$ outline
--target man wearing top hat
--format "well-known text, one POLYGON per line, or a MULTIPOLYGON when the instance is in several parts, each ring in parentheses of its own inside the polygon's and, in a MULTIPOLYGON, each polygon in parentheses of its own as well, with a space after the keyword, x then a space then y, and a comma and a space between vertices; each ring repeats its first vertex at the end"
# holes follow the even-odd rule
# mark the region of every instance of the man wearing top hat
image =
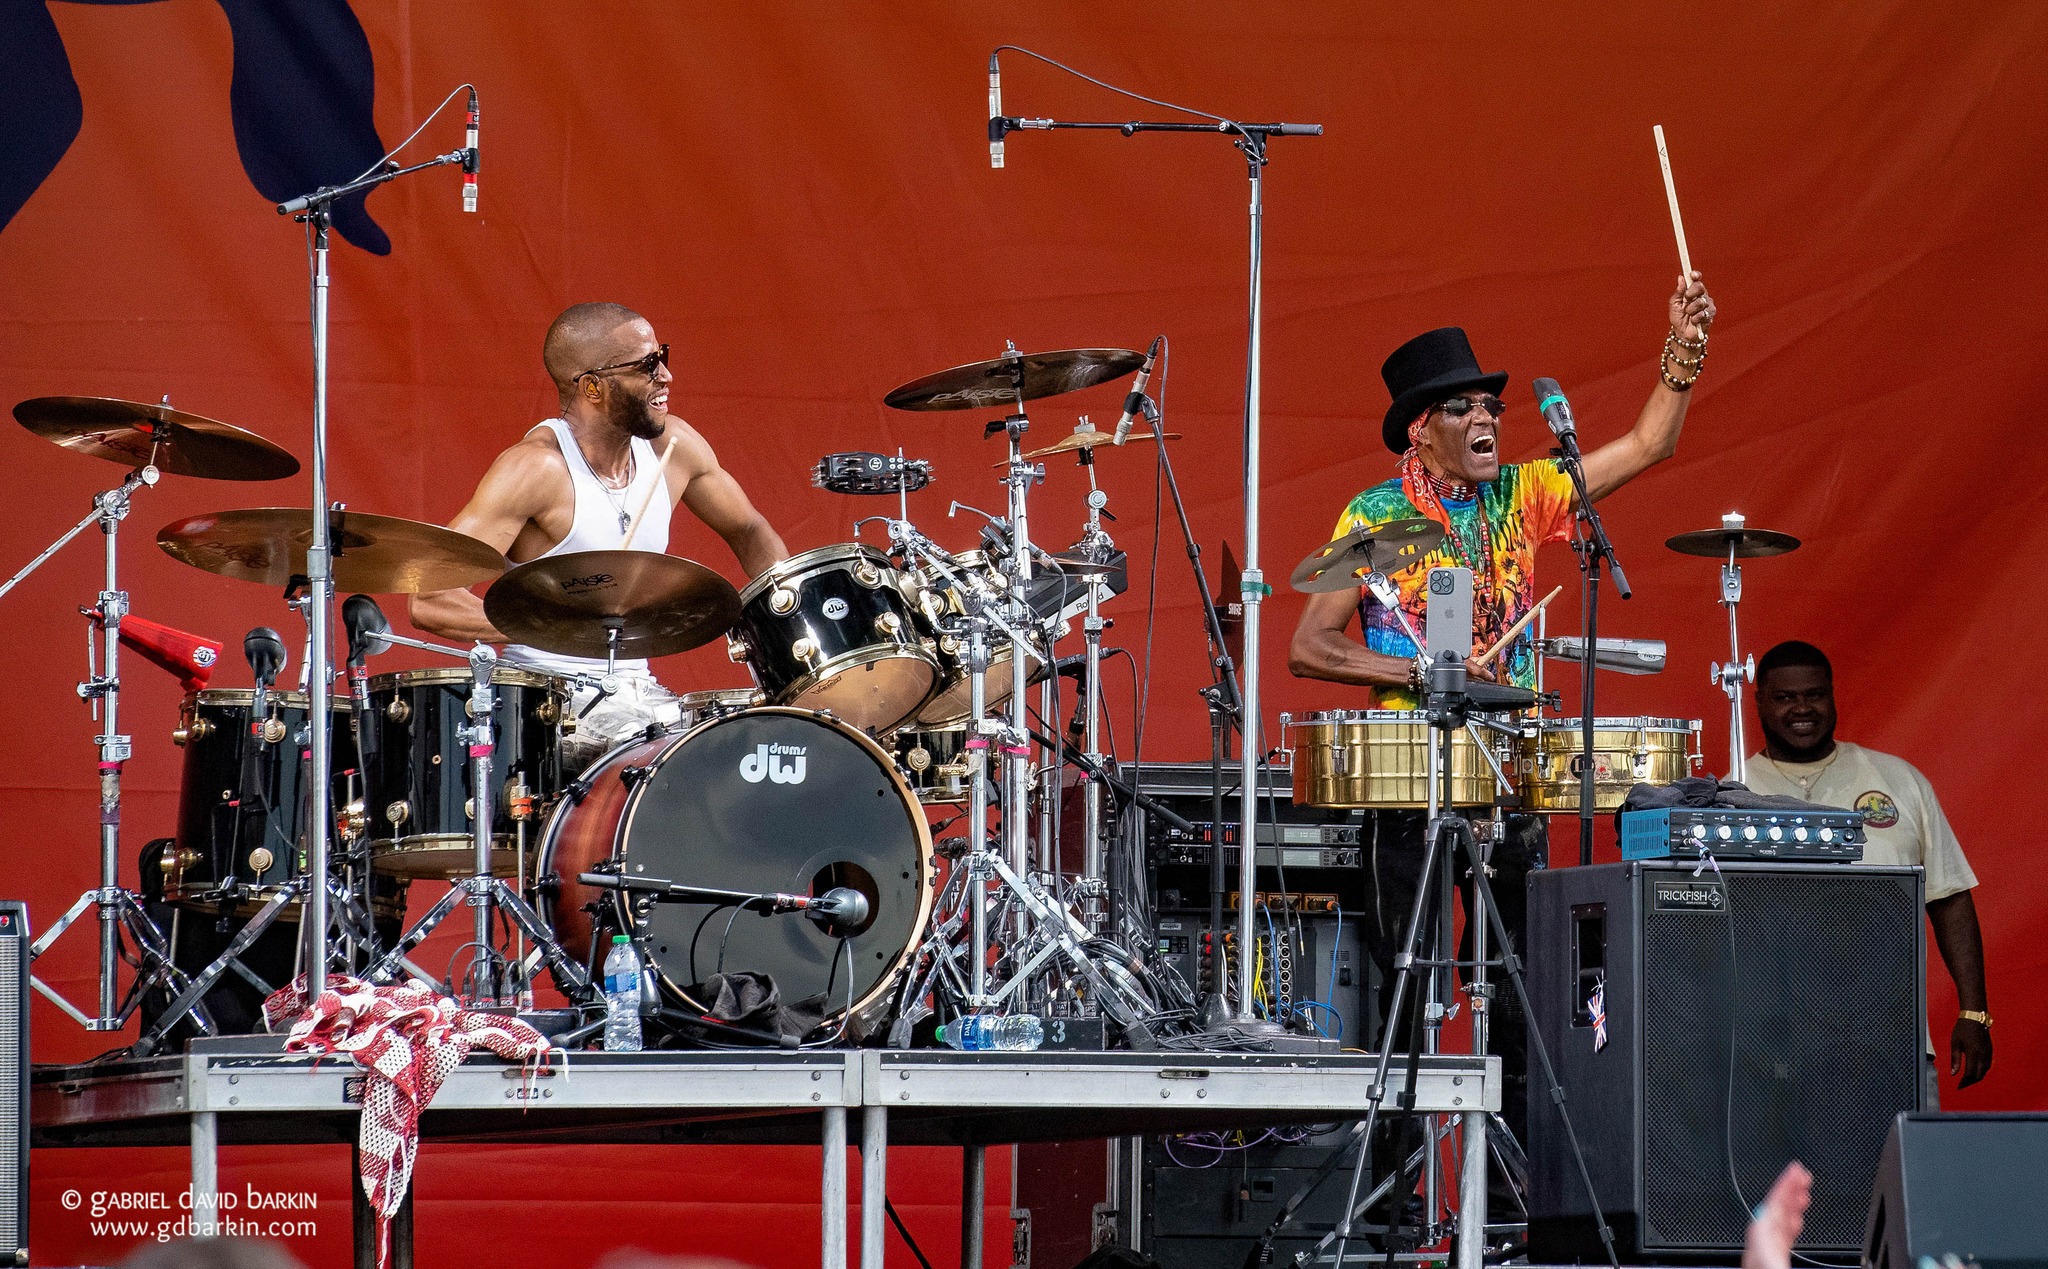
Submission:
MULTIPOLYGON (((1474 657, 1493 645, 1536 601, 1535 557, 1538 546, 1568 537, 1574 516, 1574 490, 1554 458, 1502 466, 1502 401, 1508 374, 1483 371, 1461 327, 1445 327, 1417 335, 1387 357, 1381 372, 1392 400, 1383 420, 1382 439, 1398 460, 1395 476, 1356 495, 1338 518, 1333 539, 1363 526, 1421 517, 1442 524, 1446 535, 1428 557, 1392 576, 1406 621, 1361 590, 1311 594, 1294 633, 1288 658, 1292 674, 1367 688, 1365 708, 1415 710, 1426 666, 1408 627, 1425 629, 1427 575, 1431 568, 1461 566, 1473 570, 1474 657), (1362 639, 1346 633, 1355 614, 1361 621, 1362 639)), ((1600 499, 1675 452, 1693 384, 1702 369, 1715 308, 1698 273, 1680 279, 1670 298, 1658 379, 1629 432, 1584 454, 1584 473, 1590 496, 1600 499)), ((1413 811, 1383 811, 1371 816, 1362 938, 1388 985, 1418 878, 1424 815, 1413 811)), ((1525 873, 1544 863, 1544 829, 1534 816, 1511 817, 1508 841, 1494 849, 1489 875, 1511 936, 1521 937, 1525 873)), ((1520 1132, 1522 1029, 1508 992, 1502 991, 1495 1026, 1496 1048, 1510 1069, 1506 1118, 1520 1132)), ((1526 632, 1481 675, 1529 688, 1535 681, 1533 632, 1526 632)))

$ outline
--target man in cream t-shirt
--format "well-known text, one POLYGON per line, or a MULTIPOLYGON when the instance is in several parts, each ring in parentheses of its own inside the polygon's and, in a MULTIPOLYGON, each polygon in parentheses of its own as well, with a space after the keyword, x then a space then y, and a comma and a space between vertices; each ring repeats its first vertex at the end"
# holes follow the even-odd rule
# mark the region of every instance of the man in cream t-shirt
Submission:
POLYGON ((1980 927, 1970 892, 1978 882, 1927 778, 1901 758, 1835 739, 1836 711, 1830 662, 1818 647, 1790 640, 1771 648, 1756 664, 1756 702, 1765 742, 1763 751, 1747 758, 1748 785, 1757 792, 1789 795, 1824 805, 1856 810, 1864 816, 1867 834, 1862 863, 1877 865, 1918 865, 1924 867, 1926 910, 1936 947, 1955 985, 1961 1010, 1950 1034, 1949 1071, 1964 1088, 1985 1077, 1993 1059, 1980 927))

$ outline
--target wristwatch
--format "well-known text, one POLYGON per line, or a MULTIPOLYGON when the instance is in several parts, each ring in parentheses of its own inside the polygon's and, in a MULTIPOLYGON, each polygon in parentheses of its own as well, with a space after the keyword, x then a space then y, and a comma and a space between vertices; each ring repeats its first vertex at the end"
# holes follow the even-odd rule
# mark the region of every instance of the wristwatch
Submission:
POLYGON ((1958 1013, 1959 1020, 1967 1020, 1976 1022, 1988 1030, 1992 1027, 1992 1018, 1986 1011, 1964 1010, 1958 1013))

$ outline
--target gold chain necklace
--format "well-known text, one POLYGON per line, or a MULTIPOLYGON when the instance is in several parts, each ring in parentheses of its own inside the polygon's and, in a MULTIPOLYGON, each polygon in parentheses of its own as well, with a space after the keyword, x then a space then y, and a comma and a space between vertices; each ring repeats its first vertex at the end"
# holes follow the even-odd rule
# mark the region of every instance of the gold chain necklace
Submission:
POLYGON ((1803 779, 1789 775, 1775 758, 1766 753, 1766 759, 1786 782, 1798 784, 1805 796, 1810 800, 1821 779, 1840 756, 1841 750, 1838 744, 1826 762, 1808 778, 1803 779))

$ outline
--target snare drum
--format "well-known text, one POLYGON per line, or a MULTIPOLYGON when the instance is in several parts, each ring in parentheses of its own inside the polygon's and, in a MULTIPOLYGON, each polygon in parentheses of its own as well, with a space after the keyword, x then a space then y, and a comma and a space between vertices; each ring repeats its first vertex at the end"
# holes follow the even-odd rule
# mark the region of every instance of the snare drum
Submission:
MULTIPOLYGON (((473 794, 468 745, 459 733, 470 723, 468 708, 472 677, 469 669, 449 667, 379 675, 369 681, 371 713, 365 729, 365 746, 378 777, 370 787, 373 866, 377 871, 405 877, 454 879, 474 873, 473 794)), ((568 695, 564 681, 502 664, 493 673, 491 808, 493 823, 492 871, 505 877, 516 873, 516 846, 538 839, 538 818, 563 787, 560 737, 568 695)))
MULTIPOLYGON (((1399 710, 1314 711, 1299 718, 1281 715, 1283 746, 1291 747, 1294 803, 1332 809, 1385 809, 1427 807, 1429 803, 1430 751, 1438 740, 1424 712, 1399 710)), ((1472 733, 1462 728, 1453 736, 1451 806, 1480 806, 1493 804, 1499 787, 1495 777, 1472 733)))
POLYGON ((748 665, 768 699, 778 705, 826 711, 858 728, 885 733, 913 715, 930 694, 940 672, 935 652, 926 646, 914 600, 915 582, 881 552, 860 544, 842 544, 804 552, 770 567, 741 590, 741 613, 729 638, 729 656, 748 665))
MULTIPOLYGON (((311 790, 308 780, 309 697, 299 692, 268 692, 262 717, 254 716, 254 691, 249 689, 206 689, 186 696, 172 741, 183 749, 176 841, 161 857, 165 901, 212 910, 230 877, 240 889, 239 906, 251 910, 304 872, 304 835, 311 790)), ((349 730, 352 707, 347 698, 333 698, 330 719, 331 752, 335 754, 332 807, 341 808, 348 800, 346 769, 353 767, 349 730)))
MULTIPOLYGON (((1644 717, 1595 718, 1593 742, 1596 811, 1611 811, 1621 806, 1630 788, 1637 783, 1668 784, 1693 773, 1701 763, 1701 721, 1644 717)), ((1577 811, 1580 807, 1580 777, 1576 757, 1582 752, 1581 719, 1545 718, 1525 724, 1520 748, 1519 781, 1525 809, 1533 811, 1577 811)))
POLYGON ((684 694, 677 699, 680 709, 680 730, 687 730, 703 722, 766 703, 764 695, 758 688, 710 689, 684 694))
POLYGON ((892 739, 896 764, 908 785, 924 804, 965 804, 971 798, 965 745, 969 730, 962 726, 928 730, 900 730, 892 739))

